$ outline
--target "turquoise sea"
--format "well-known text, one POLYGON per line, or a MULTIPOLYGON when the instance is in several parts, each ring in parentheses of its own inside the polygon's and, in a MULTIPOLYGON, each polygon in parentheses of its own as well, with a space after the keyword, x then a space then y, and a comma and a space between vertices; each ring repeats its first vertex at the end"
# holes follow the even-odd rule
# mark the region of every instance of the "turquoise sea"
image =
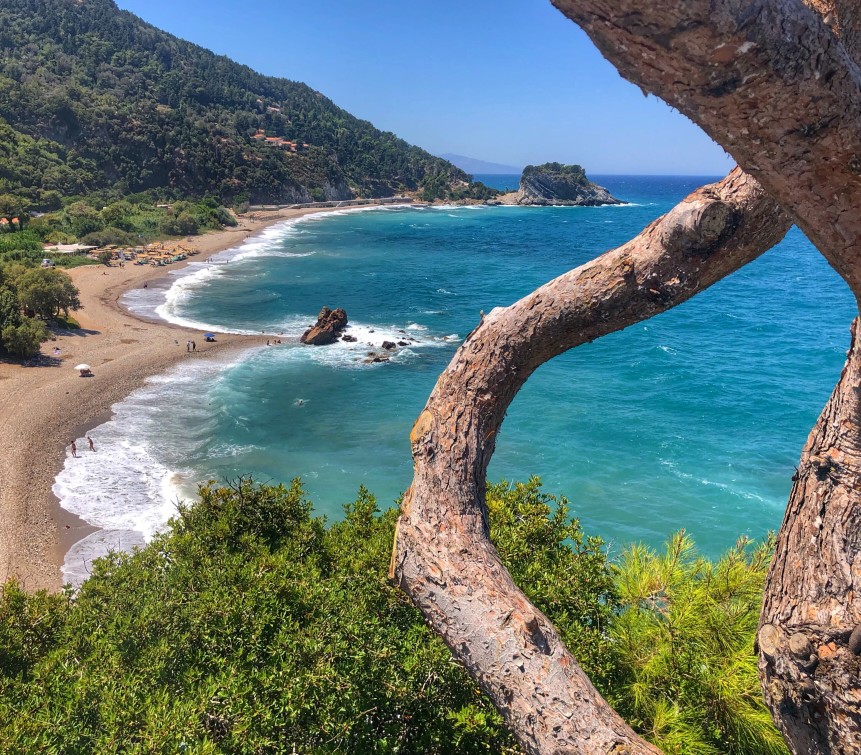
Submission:
MULTIPOLYGON (((190 497, 201 479, 227 480, 243 474, 268 483, 301 477, 317 511, 335 519, 364 484, 384 507, 391 505, 412 479, 408 433, 436 380, 464 336, 478 323, 480 311, 510 304, 544 282, 624 242, 710 177, 594 177, 630 205, 596 208, 439 207, 378 209, 319 215, 277 226, 209 263, 198 263, 171 277, 166 288, 130 292, 123 302, 132 310, 209 330, 258 333, 261 345, 219 364, 192 358, 114 407, 114 419, 91 433, 108 453, 68 461, 54 488, 64 505, 104 529, 69 553, 66 575, 73 580, 87 557, 109 546, 129 547, 146 539, 172 514, 177 496, 190 497), (303 348, 294 342, 323 305, 346 308, 358 343, 303 348), (406 342, 387 363, 365 363, 385 339, 406 342), (280 333, 283 345, 264 345, 280 333)), ((588 532, 602 535, 615 549, 636 539, 657 546, 673 531, 685 527, 708 555, 716 555, 743 534, 759 537, 779 525, 801 446, 841 371, 854 307, 849 290, 796 228, 785 241, 754 263, 679 308, 566 354, 541 368, 517 397, 503 426, 489 470, 490 479, 524 480, 538 474, 549 492, 566 496, 588 532)), ((484 176, 490 185, 516 187, 517 176, 484 176)))

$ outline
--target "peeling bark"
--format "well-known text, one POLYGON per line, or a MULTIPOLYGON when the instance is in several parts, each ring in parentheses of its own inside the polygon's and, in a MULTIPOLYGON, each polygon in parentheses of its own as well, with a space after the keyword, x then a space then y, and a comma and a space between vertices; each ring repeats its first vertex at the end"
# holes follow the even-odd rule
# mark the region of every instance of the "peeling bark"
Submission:
POLYGON ((736 169, 724 181, 698 190, 630 242, 554 280, 512 306, 491 311, 466 339, 441 377, 411 432, 415 479, 405 496, 396 534, 391 573, 499 709, 524 749, 530 753, 657 753, 656 749, 636 736, 597 693, 551 625, 514 584, 489 540, 485 502, 485 474, 506 409, 533 370, 561 352, 672 308, 747 263, 779 241, 789 227, 789 219, 751 177, 736 169))

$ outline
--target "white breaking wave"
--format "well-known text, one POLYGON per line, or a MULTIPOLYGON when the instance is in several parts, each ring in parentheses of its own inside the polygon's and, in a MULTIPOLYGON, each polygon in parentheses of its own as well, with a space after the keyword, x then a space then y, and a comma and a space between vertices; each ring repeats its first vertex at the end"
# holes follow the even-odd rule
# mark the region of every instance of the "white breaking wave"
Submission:
MULTIPOLYGON (((227 361, 185 362, 160 375, 149 378, 144 386, 113 406, 111 420, 88 431, 95 444, 95 452, 89 451, 86 437, 75 439, 79 455, 74 459, 69 452, 52 488, 62 507, 100 529, 72 546, 62 566, 64 580, 78 586, 88 575, 92 560, 114 550, 126 550, 148 543, 175 513, 178 500, 194 500, 199 474, 187 465, 190 458, 211 459, 240 456, 257 450, 255 446, 232 444, 207 445, 219 422, 218 412, 211 405, 210 397, 225 371, 252 361, 297 362, 309 360, 336 369, 372 369, 419 360, 423 348, 449 348, 460 338, 455 334, 439 337, 428 335, 426 326, 414 322, 402 327, 351 322, 344 332, 356 339, 319 347, 290 343, 256 347, 227 361), (393 350, 382 348, 385 341, 396 344, 393 350), (179 413, 183 422, 175 421, 179 413), (374 362, 376 356, 385 361, 374 362)), ((285 330, 294 335, 306 327, 310 318, 297 318, 285 324, 285 330)), ((242 426, 242 416, 231 418, 242 426)))
POLYGON ((387 362, 402 363, 419 357, 422 349, 451 347, 453 341, 460 340, 456 334, 437 337, 428 335, 426 327, 415 323, 402 327, 390 325, 373 325, 351 321, 345 329, 344 334, 357 340, 349 341, 340 340, 327 346, 274 346, 256 358, 288 362, 298 362, 307 360, 336 369, 366 369, 379 367, 387 362), (396 344, 394 349, 382 348, 385 342, 396 344), (373 362, 374 357, 383 357, 383 362, 373 362))
MULTIPOLYGON (((207 282, 216 277, 228 274, 232 269, 229 264, 265 257, 288 258, 298 258, 310 256, 316 252, 289 252, 284 250, 283 242, 292 236, 306 233, 302 226, 325 218, 369 211, 388 211, 409 209, 410 205, 371 206, 349 207, 332 211, 314 213, 276 223, 244 241, 239 245, 211 256, 208 261, 192 262, 184 268, 169 273, 172 284, 166 288, 157 284, 151 288, 130 290, 121 299, 121 304, 134 313, 145 317, 158 318, 190 329, 227 333, 254 335, 257 331, 203 322, 182 315, 184 304, 207 282)), ((272 336, 281 333, 284 329, 276 327, 265 333, 272 336)))
POLYGON ((87 432, 94 440, 95 452, 89 451, 86 437, 77 439, 77 459, 68 451, 64 466, 52 486, 61 506, 100 530, 74 545, 67 554, 62 569, 65 580, 77 585, 88 575, 90 561, 113 550, 128 550, 149 541, 176 512, 176 501, 193 498, 197 480, 183 461, 205 445, 216 421, 211 414, 205 392, 218 373, 238 362, 208 361, 191 364, 185 363, 164 374, 150 378, 145 385, 112 407, 113 419, 87 432), (169 420, 181 402, 183 416, 189 420, 180 427, 169 420), (160 432, 169 426, 171 432, 160 432))

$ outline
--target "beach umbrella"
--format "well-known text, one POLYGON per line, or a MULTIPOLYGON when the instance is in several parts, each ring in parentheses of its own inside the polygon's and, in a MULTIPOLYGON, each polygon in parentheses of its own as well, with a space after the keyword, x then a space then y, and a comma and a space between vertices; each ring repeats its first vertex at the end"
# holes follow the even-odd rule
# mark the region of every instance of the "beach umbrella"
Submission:
POLYGON ((91 370, 91 367, 87 364, 79 364, 73 369, 81 371, 90 370, 91 370))
POLYGON ((207 333, 203 335, 206 338, 213 338, 216 336, 212 333, 207 333))

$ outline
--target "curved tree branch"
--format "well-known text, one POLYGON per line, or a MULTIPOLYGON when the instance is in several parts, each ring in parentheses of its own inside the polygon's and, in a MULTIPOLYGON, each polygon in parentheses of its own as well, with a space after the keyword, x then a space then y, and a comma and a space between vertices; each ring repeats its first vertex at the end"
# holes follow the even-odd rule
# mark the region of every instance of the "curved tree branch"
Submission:
MULTIPOLYGON (((861 299, 861 73, 858 66, 861 18, 857 4, 846 0, 720 0, 673 0, 645 3, 628 0, 552 0, 558 8, 580 25, 626 78, 655 93, 696 121, 777 199, 861 299)), ((761 681, 773 716, 796 754, 861 752, 861 683, 859 679, 861 634, 861 594, 857 591, 861 558, 859 474, 861 411, 856 397, 861 388, 856 337, 841 380, 807 442, 781 530, 767 582, 759 637, 761 681)))
POLYGON ((493 310, 466 339, 441 377, 411 432, 415 479, 404 498, 392 560, 392 574, 458 658, 496 704, 527 753, 656 753, 655 749, 637 737, 596 692, 552 626, 513 583, 489 540, 485 502, 485 474, 506 409, 531 373, 544 362, 569 349, 672 308, 747 263, 779 241, 789 227, 789 219, 751 177, 736 169, 724 181, 698 190, 630 242, 554 280, 512 306, 493 310))
POLYGON ((859 298, 861 291, 861 73, 851 54, 818 13, 798 0, 669 0, 646 2, 639 0, 552 0, 553 4, 582 28, 624 77, 665 100, 697 123, 714 139, 784 207, 859 298))

